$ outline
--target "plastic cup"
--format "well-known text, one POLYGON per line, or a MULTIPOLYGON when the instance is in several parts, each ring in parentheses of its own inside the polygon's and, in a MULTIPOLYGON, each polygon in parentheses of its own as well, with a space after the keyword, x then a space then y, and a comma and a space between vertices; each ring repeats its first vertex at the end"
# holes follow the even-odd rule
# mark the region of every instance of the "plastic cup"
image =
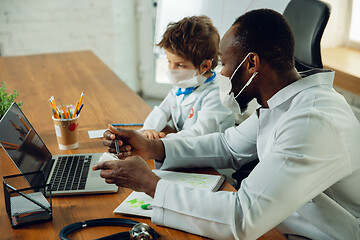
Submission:
MULTIPOLYGON (((52 117, 54 123, 55 131, 56 134, 59 147, 60 150, 67 150, 74 149, 78 148, 78 121, 79 115, 75 117, 70 119, 59 119, 52 117)), ((70 109, 73 109, 73 106, 71 106, 70 109)))

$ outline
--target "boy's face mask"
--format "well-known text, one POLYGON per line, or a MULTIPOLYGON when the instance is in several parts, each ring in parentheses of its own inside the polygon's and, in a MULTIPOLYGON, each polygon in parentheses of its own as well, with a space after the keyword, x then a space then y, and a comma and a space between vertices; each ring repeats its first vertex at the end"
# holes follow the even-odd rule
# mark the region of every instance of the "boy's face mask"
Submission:
POLYGON ((198 70, 190 69, 168 69, 166 72, 167 76, 173 85, 177 87, 182 88, 196 87, 202 84, 206 81, 207 78, 203 76, 206 72, 206 71, 200 74, 196 75, 198 72, 198 70))

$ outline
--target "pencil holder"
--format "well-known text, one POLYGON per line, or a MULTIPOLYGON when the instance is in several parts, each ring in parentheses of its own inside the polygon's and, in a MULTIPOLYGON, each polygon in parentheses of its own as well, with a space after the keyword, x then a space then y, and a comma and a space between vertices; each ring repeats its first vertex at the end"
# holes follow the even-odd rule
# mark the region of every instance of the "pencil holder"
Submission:
MULTIPOLYGON (((52 118, 54 123, 55 131, 58 143, 59 149, 63 150, 67 150, 74 149, 78 148, 79 125, 78 120, 80 115, 77 115, 73 117, 69 117, 73 115, 72 114, 68 114, 68 118, 62 118, 58 119, 53 116, 52 118)), ((69 109, 69 112, 74 112, 75 106, 71 105, 66 105, 66 109, 69 109)), ((64 111, 60 111, 61 115, 64 115, 64 111)))
POLYGON ((21 226, 52 220, 52 210, 51 189, 50 184, 45 184, 45 178, 42 171, 38 171, 36 172, 32 172, 21 174, 11 175, 3 177, 3 182, 5 202, 5 208, 11 224, 13 228, 17 228, 21 226), (29 182, 36 183, 31 186, 30 187, 29 182))

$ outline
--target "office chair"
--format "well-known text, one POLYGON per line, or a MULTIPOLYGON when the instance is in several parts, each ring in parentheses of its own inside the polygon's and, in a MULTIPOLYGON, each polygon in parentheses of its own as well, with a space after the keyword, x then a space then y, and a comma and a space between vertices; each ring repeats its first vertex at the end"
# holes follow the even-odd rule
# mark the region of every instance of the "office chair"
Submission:
POLYGON ((302 71, 309 70, 313 68, 323 68, 321 56, 320 42, 325 28, 327 24, 330 14, 330 5, 319 0, 291 0, 284 11, 283 15, 287 20, 294 34, 295 42, 295 66, 298 71, 302 71))

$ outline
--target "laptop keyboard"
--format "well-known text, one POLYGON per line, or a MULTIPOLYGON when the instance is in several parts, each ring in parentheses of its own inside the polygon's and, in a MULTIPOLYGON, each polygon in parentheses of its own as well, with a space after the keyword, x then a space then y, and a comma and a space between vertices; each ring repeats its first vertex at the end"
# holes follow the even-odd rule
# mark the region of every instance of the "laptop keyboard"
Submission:
POLYGON ((68 155, 70 156, 61 156, 59 157, 55 167, 50 181, 51 183, 51 190, 54 191, 79 190, 85 189, 86 182, 91 160, 92 155, 78 155, 74 156, 68 155))

